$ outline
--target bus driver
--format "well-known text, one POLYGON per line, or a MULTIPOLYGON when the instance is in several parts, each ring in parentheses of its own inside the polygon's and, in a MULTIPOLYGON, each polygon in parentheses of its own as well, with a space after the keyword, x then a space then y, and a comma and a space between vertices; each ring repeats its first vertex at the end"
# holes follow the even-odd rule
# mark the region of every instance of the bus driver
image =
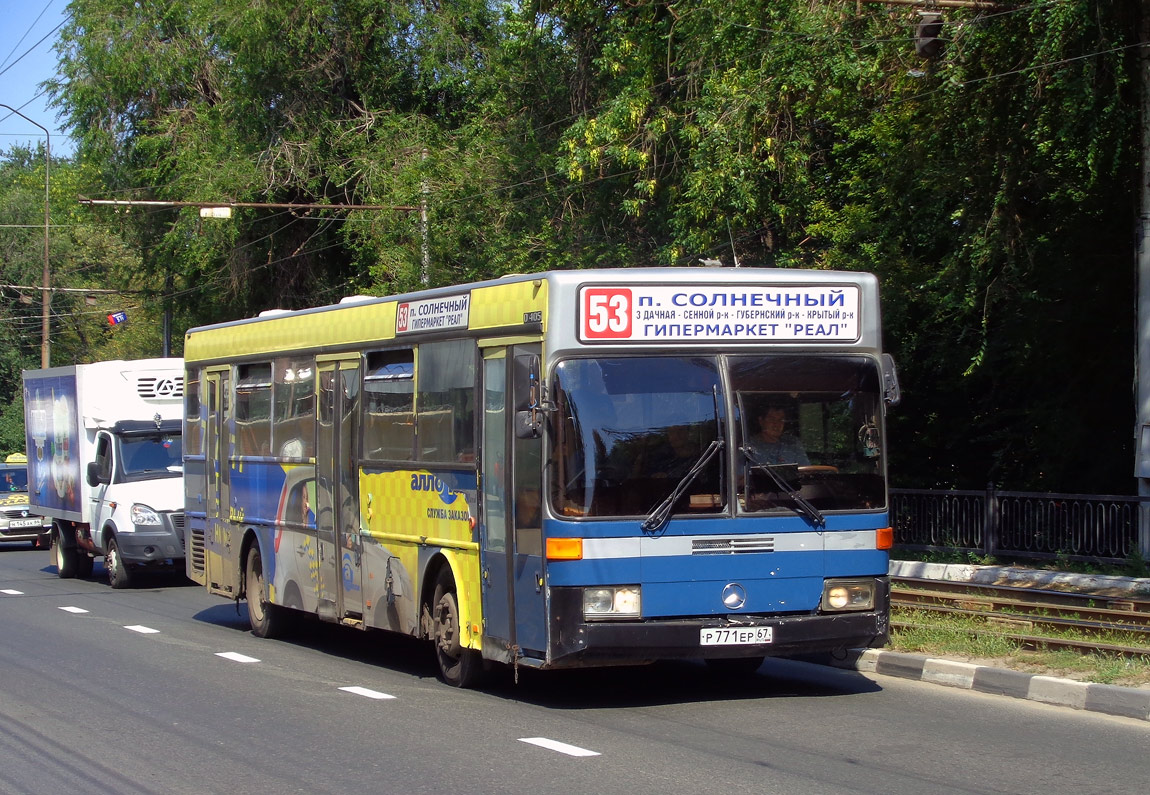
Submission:
POLYGON ((764 464, 796 464, 800 466, 809 466, 810 462, 800 441, 792 435, 784 432, 786 425, 786 412, 783 407, 776 405, 768 405, 757 417, 759 431, 747 440, 757 463, 764 464))

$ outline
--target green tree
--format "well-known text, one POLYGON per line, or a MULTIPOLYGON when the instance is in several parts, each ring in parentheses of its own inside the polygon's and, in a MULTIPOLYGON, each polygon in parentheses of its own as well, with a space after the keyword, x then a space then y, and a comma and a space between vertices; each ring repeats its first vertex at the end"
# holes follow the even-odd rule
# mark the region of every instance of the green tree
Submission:
POLYGON ((194 0, 75 0, 61 43, 62 79, 51 87, 78 138, 78 156, 110 196, 180 201, 428 206, 427 236, 415 211, 244 210, 229 222, 203 222, 192 208, 137 211, 117 218, 98 208, 89 216, 126 245, 121 258, 146 314, 169 301, 177 326, 240 317, 271 306, 314 306, 354 292, 380 293, 542 268, 692 264, 705 257, 733 264, 875 271, 883 281, 886 337, 901 364, 906 402, 892 417, 895 484, 981 486, 989 478, 1017 488, 1118 491, 1130 489, 1132 320, 1119 320, 1132 292, 1133 251, 1127 228, 1134 215, 1136 12, 1129 4, 1055 0, 996 10, 947 9, 941 54, 924 61, 913 50, 916 10, 851 0, 679 1, 548 0, 499 6, 478 0, 378 4, 372 0, 306 0, 290 4, 194 0))
MULTIPOLYGON (((626 238, 624 213, 648 232, 657 262, 678 263, 704 255, 734 263, 873 270, 884 279, 887 340, 902 363, 906 403, 894 417, 895 483, 980 486, 989 478, 1020 487, 1126 491, 1130 486, 1130 323, 1115 323, 1115 308, 1129 304, 1133 255, 1129 242, 1137 142, 1133 73, 1135 14, 1125 6, 1063 0, 994 13, 948 10, 943 53, 924 63, 912 49, 915 12, 895 9, 859 14, 855 3, 743 2, 644 3, 622 6, 574 0, 551 5, 570 32, 588 102, 565 134, 559 160, 573 182, 614 194, 616 202, 594 202, 586 218, 626 238)), ((631 261, 646 261, 640 246, 631 261)))

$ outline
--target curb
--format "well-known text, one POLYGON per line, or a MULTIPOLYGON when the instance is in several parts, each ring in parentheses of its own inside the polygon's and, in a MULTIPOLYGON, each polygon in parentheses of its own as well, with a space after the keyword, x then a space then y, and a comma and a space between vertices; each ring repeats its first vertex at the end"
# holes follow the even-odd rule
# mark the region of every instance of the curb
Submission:
POLYGON ((1001 695, 1065 707, 1146 721, 1150 721, 1150 690, 1082 682, 1073 680, 1032 674, 956 661, 875 649, 851 649, 843 660, 833 659, 829 662, 834 667, 903 678, 997 695, 1001 695))
POLYGON ((1009 585, 1056 590, 1067 590, 1077 592, 1107 594, 1113 596, 1150 595, 1150 579, 1108 575, 1091 575, 1030 569, 1012 566, 949 564, 892 560, 889 564, 889 575, 894 576, 909 577, 992 585, 1009 585))

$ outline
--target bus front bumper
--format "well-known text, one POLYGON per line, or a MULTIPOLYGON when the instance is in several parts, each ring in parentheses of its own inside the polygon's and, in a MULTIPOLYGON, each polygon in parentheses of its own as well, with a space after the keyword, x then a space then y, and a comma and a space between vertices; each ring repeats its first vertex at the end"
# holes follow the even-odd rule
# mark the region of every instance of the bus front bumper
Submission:
POLYGON ((582 615, 582 591, 578 588, 553 588, 551 592, 552 612, 551 641, 546 668, 561 668, 636 663, 665 659, 680 659, 799 656, 886 645, 889 635, 889 581, 881 577, 886 587, 878 589, 875 610, 827 614, 737 615, 630 621, 584 621, 582 615), (730 645, 702 645, 702 631, 707 628, 745 629, 771 627, 771 642, 730 645))

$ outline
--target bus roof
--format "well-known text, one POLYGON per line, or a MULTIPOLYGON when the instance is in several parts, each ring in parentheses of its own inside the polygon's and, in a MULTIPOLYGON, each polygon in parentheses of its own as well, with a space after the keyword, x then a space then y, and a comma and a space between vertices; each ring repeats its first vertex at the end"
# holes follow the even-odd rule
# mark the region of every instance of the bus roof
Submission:
POLYGON ((511 275, 496 279, 377 298, 356 295, 352 301, 301 310, 265 312, 260 316, 191 329, 186 334, 184 356, 187 362, 205 362, 290 353, 297 350, 332 351, 391 344, 403 337, 418 339, 430 334, 498 335, 547 333, 555 350, 596 344, 605 347, 624 341, 606 334, 597 337, 588 321, 590 301, 617 299, 621 292, 628 296, 626 318, 635 325, 625 343, 722 345, 781 342, 825 347, 830 343, 878 350, 879 330, 877 279, 870 273, 788 269, 687 267, 565 270, 511 275))

